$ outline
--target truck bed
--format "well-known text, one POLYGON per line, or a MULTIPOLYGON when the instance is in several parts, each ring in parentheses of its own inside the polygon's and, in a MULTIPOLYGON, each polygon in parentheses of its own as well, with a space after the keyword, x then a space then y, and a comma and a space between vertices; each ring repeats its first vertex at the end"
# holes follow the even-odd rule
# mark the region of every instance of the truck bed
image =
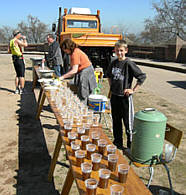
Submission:
POLYGON ((76 43, 81 46, 87 46, 92 47, 90 46, 101 47, 113 47, 115 43, 116 42, 123 37, 120 36, 122 35, 117 34, 113 34, 95 33, 61 33, 61 41, 62 41, 68 38, 69 39, 71 39, 76 43))

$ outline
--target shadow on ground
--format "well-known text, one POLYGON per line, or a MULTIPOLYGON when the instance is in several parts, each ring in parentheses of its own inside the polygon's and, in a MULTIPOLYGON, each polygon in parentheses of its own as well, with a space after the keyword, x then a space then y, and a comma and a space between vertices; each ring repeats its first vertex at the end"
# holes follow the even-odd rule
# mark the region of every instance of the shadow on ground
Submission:
MULTIPOLYGON (((152 184, 149 188, 153 195, 171 195, 170 189, 162 186, 153 185, 152 184)), ((174 191, 174 195, 184 195, 182 194, 178 193, 174 191)))
POLYGON ((7 91, 11 93, 12 93, 16 92, 12 90, 6 88, 0 87, 0 91, 7 91))
POLYGON ((186 81, 166 81, 171 84, 176 88, 181 88, 186 89, 186 81))
MULTIPOLYGON (((19 162, 16 179, 17 179, 17 183, 15 186, 17 194, 18 195, 59 195, 59 192, 55 188, 53 181, 51 183, 47 181, 48 174, 51 158, 49 155, 43 131, 40 121, 35 119, 36 113, 36 102, 34 93, 27 91, 29 93, 21 95, 21 99, 19 103, 21 108, 17 112, 19 117, 18 121, 19 129, 18 142, 19 162)), ((31 83, 27 82, 26 85, 26 89, 31 89, 31 83)))

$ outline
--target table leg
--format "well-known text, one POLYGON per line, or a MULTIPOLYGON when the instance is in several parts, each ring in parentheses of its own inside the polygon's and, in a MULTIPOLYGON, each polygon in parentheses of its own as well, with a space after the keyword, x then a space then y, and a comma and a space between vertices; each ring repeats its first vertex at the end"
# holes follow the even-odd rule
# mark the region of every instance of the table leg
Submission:
POLYGON ((51 183, 53 175, 56 164, 58 158, 62 143, 61 133, 59 132, 55 148, 52 160, 51 161, 50 167, 48 175, 48 181, 50 181, 51 183))
POLYGON ((67 174, 64 185, 63 186, 62 190, 61 195, 68 195, 69 193, 74 180, 74 178, 72 172, 72 168, 70 167, 67 174))
POLYGON ((37 112, 36 119, 39 120, 40 114, 42 110, 43 106, 46 96, 44 92, 44 89, 42 92, 41 99, 39 103, 38 109, 37 112))
POLYGON ((32 91, 34 91, 35 86, 36 88, 36 82, 37 84, 38 77, 36 73, 35 69, 33 69, 33 80, 32 87, 32 91))
POLYGON ((43 92, 43 88, 41 86, 38 99, 38 109, 40 104, 42 94, 43 92))

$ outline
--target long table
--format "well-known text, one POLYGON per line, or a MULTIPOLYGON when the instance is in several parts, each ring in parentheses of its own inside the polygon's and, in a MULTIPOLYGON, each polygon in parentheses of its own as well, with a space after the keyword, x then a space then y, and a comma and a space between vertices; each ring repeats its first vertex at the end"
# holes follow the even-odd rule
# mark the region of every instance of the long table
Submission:
MULTIPOLYGON (((58 109, 55 104, 51 99, 51 95, 50 91, 46 91, 41 87, 40 94, 38 104, 39 102, 38 109, 37 118, 39 118, 39 115, 42 109, 42 106, 46 97, 52 110, 60 126, 60 130, 57 138, 55 148, 48 175, 48 181, 52 181, 54 171, 59 154, 62 144, 63 144, 66 151, 66 154, 70 164, 70 167, 67 174, 65 182, 64 182, 61 194, 65 195, 69 194, 73 181, 75 180, 79 194, 86 195, 86 189, 84 181, 83 181, 81 168, 76 166, 76 158, 72 154, 72 149, 68 144, 69 140, 64 134, 64 127, 63 120, 60 114, 58 109)), ((117 170, 111 173, 111 178, 110 176, 108 187, 107 189, 97 188, 97 194, 101 195, 102 194, 110 194, 110 186, 113 184, 118 184, 124 186, 124 195, 150 195, 151 193, 147 187, 144 184, 140 178, 139 178, 131 167, 129 171, 127 181, 125 184, 121 184, 118 179, 118 174, 117 170)), ((112 144, 112 143, 105 133, 104 133, 101 125, 98 127, 90 127, 90 133, 93 131, 98 131, 100 134, 100 138, 107 140, 108 144, 112 144)), ((118 164, 128 164, 128 162, 118 149, 116 153, 118 156, 118 164)), ((107 154, 105 153, 101 161, 101 166, 106 168, 108 167, 107 154)), ((98 171, 92 171, 91 178, 96 178, 99 182, 99 176, 98 171)), ((76 131, 77 126, 74 125, 72 131, 76 131)), ((91 162, 91 160, 85 159, 85 162, 91 162)), ((35 72, 37 75, 37 68, 39 67, 35 67, 35 72)))

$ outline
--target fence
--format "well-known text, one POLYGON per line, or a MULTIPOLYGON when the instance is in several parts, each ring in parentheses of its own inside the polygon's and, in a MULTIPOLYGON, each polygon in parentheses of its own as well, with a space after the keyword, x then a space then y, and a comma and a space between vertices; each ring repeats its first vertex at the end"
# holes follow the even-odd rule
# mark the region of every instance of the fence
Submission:
MULTIPOLYGON (((157 60, 162 61, 171 61, 175 62, 184 63, 186 62, 186 54, 185 56, 186 50, 186 46, 182 46, 176 58, 176 45, 157 46, 149 46, 135 45, 131 45, 130 43, 129 48, 128 55, 129 57, 148 58, 157 60)), ((48 50, 48 45, 46 44, 30 44, 23 50, 26 52, 47 52, 48 50)), ((0 44, 0 52, 6 52, 8 47, 7 44, 0 44)))

